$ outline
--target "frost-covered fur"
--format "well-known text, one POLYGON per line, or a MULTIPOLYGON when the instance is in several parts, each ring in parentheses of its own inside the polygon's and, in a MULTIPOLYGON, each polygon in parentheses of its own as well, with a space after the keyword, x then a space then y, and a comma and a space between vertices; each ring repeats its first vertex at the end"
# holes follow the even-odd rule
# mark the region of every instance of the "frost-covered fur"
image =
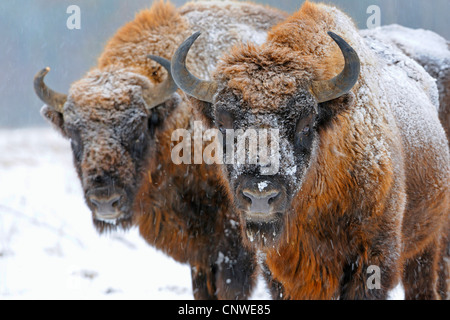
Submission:
MULTIPOLYGON (((299 299, 384 299, 402 276, 407 299, 437 299, 437 265, 440 259, 441 237, 448 225, 450 162, 447 140, 437 114, 437 89, 433 79, 414 61, 397 49, 378 41, 366 43, 352 22, 344 13, 333 7, 306 2, 297 13, 273 28, 265 44, 236 46, 218 65, 215 77, 219 85, 211 113, 217 123, 225 110, 234 118, 233 128, 240 129, 264 127, 280 130, 281 142, 289 156, 281 159, 280 167, 296 165, 298 170, 283 171, 272 179, 287 189, 290 205, 284 216, 282 227, 276 222, 279 234, 267 227, 259 229, 246 221, 245 214, 241 212, 241 224, 245 236, 250 230, 248 245, 257 247, 265 253, 267 269, 271 271, 274 287, 280 288, 282 298, 299 299), (311 81, 329 79, 342 70, 343 59, 338 48, 326 32, 332 31, 344 38, 357 52, 361 61, 361 72, 358 82, 348 95, 319 105, 306 87, 311 81), (381 289, 368 289, 368 268, 373 265, 381 269, 381 289), (311 129, 308 145, 304 143, 296 127, 307 119, 311 129), (306 147, 299 151, 298 143, 306 147)), ((251 177, 258 178, 260 168, 253 166, 238 170, 228 165, 225 176, 232 195, 238 194, 240 178, 251 177)))
POLYGON ((143 89, 154 87, 167 79, 167 72, 157 63, 147 58, 149 53, 170 59, 177 46, 189 35, 198 30, 205 31, 189 57, 190 68, 199 76, 207 77, 223 51, 240 41, 264 41, 268 29, 285 17, 283 13, 260 5, 230 1, 201 1, 188 3, 178 10, 171 4, 158 1, 149 9, 138 13, 135 19, 120 29, 108 43, 96 67, 80 80, 72 84, 62 115, 49 107, 44 107, 43 113, 66 137, 71 138, 75 164, 86 195, 86 202, 94 213, 94 207, 88 196, 91 191, 100 189, 105 194, 120 193, 122 216, 113 224, 94 218, 97 229, 101 232, 117 228, 127 228, 133 224, 139 225, 141 234, 149 244, 154 245, 178 261, 191 264, 195 298, 224 298, 233 299, 246 298, 253 287, 255 267, 252 253, 242 247, 239 233, 235 230, 238 220, 223 189, 215 166, 196 166, 174 165, 170 158, 172 130, 184 128, 190 130, 193 119, 192 107, 182 92, 175 93, 164 103, 149 111, 143 96, 143 89))
POLYGON ((439 35, 429 30, 417 29, 412 29, 397 25, 390 25, 361 31, 361 35, 369 42, 375 40, 390 44, 399 49, 405 54, 419 63, 432 77, 436 79, 439 93, 439 117, 443 126, 447 133, 447 137, 450 141, 450 43, 439 35))
MULTIPOLYGON (((439 118, 447 135, 450 144, 450 46, 449 42, 432 31, 420 29, 412 29, 397 25, 390 25, 371 29, 361 30, 361 34, 369 45, 379 43, 385 43, 397 48, 420 64, 436 81, 439 94, 439 103, 436 107, 439 109, 439 118)), ((439 279, 440 283, 440 295, 445 299, 450 299, 450 218, 447 229, 447 237, 442 236, 442 252, 443 258, 439 267, 442 274, 439 279)), ((435 104, 435 99, 432 99, 435 104)))

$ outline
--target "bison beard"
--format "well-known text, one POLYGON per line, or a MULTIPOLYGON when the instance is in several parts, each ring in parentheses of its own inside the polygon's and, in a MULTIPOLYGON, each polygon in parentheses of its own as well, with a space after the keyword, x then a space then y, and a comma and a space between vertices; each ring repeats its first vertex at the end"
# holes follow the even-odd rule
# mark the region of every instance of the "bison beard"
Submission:
POLYGON ((273 218, 269 221, 253 220, 245 218, 241 220, 241 224, 243 228, 242 232, 246 235, 246 245, 250 247, 250 248, 254 246, 259 247, 275 247, 281 234, 283 229, 284 213, 275 213, 273 218))

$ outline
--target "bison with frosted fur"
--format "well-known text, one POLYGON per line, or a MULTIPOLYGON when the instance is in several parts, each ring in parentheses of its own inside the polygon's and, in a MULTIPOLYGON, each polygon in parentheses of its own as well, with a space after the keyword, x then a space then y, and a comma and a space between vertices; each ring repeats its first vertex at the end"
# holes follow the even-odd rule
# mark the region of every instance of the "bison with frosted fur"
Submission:
MULTIPOLYGON (((379 42, 388 43, 398 49, 421 65, 436 81, 439 95, 439 103, 438 110, 439 118, 447 135, 450 144, 450 43, 439 35, 429 30, 407 28, 396 24, 365 30, 361 30, 361 34, 365 39, 368 44, 379 42)), ((442 253, 443 257, 439 267, 442 274, 439 279, 440 296, 446 299, 450 299, 450 286, 447 285, 450 281, 450 221, 449 219, 447 230, 447 237, 443 237, 442 253)))
MULTIPOLYGON (((283 13, 255 4, 232 2, 191 2, 177 10, 170 4, 159 1, 151 9, 140 12, 133 21, 122 27, 108 43, 95 68, 80 80, 72 84, 68 95, 55 92, 45 85, 44 78, 50 69, 43 69, 35 78, 35 91, 45 103, 42 113, 64 137, 70 139, 76 168, 84 191, 86 202, 93 214, 93 221, 99 232, 138 225, 145 240, 180 262, 191 264, 194 298, 247 298, 253 286, 255 266, 252 253, 242 247, 240 237, 236 232, 238 218, 227 200, 226 191, 221 188, 216 166, 175 166, 171 159, 171 134, 174 129, 183 128, 191 131, 192 109, 182 92, 178 92, 168 72, 157 63, 148 58, 149 54, 170 58, 178 45, 194 30, 203 30, 207 36, 195 49, 189 65, 199 76, 208 77, 222 51, 239 41, 264 41, 268 28, 285 17, 283 13)), ((168 67, 167 61, 158 60, 168 67)))
POLYGON ((265 262, 272 275, 273 286, 280 289, 279 296, 286 299, 384 299, 401 278, 404 286, 407 299, 437 299, 438 264, 441 259, 442 240, 448 226, 450 161, 447 138, 437 116, 438 96, 434 80, 415 62, 400 52, 380 42, 372 46, 366 43, 350 19, 337 8, 306 2, 298 12, 272 29, 265 44, 236 46, 218 65, 214 81, 200 81, 186 71, 185 56, 198 34, 194 34, 180 46, 172 59, 172 74, 179 87, 198 100, 198 105, 207 119, 221 129, 278 129, 280 133, 280 171, 272 176, 263 175, 261 165, 224 166, 224 176, 241 218, 242 233, 248 246, 261 250, 265 256, 265 262), (380 269, 379 288, 374 288, 368 283, 369 271, 373 272, 375 266, 380 269))

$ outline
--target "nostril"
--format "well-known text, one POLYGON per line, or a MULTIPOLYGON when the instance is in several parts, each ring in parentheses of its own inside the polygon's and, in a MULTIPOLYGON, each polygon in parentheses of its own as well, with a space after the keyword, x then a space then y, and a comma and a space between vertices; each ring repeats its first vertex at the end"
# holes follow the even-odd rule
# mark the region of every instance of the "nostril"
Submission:
POLYGON ((277 200, 280 194, 280 192, 276 192, 274 193, 269 196, 268 203, 269 205, 276 201, 276 198, 277 200))
POLYGON ((117 208, 119 206, 121 197, 118 197, 116 198, 111 201, 111 205, 113 208, 117 208))
POLYGON ((95 207, 99 207, 100 205, 100 203, 97 199, 90 197, 89 200, 95 207))
POLYGON ((244 200, 250 204, 252 203, 252 197, 249 195, 245 193, 247 192, 241 192, 242 198, 244 200))

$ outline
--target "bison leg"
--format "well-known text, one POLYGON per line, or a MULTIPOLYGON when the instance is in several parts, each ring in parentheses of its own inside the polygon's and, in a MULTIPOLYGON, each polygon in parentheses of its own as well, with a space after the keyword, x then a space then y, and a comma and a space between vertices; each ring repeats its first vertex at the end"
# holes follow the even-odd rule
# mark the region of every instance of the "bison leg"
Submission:
POLYGON ((438 277, 438 268, 440 252, 440 247, 438 241, 434 241, 425 248, 422 252, 411 258, 405 261, 403 275, 403 283, 405 290, 405 300, 433 300, 438 299, 437 291, 438 277))
POLYGON ((438 280, 438 292, 441 300, 450 300, 450 288, 449 284, 450 280, 450 240, 443 248, 439 261, 438 280))
POLYGON ((238 243, 226 242, 225 244, 218 245, 216 251, 209 253, 205 263, 200 263, 191 267, 191 272, 194 298, 197 300, 237 300, 248 299, 256 283, 256 276, 257 266, 254 253, 247 250, 238 243))
POLYGON ((217 289, 216 294, 218 299, 233 300, 237 300, 248 299, 256 283, 256 265, 254 253, 247 251, 242 245, 238 245, 230 246, 217 252, 214 269, 216 270, 215 283, 217 289))
POLYGON ((191 271, 192 283, 194 299, 199 300, 216 300, 217 298, 215 294, 216 289, 214 283, 214 270, 207 266, 203 266, 198 265, 194 266, 191 266, 191 271))
POLYGON ((285 297, 284 292, 284 290, 282 284, 274 279, 269 269, 265 263, 263 263, 262 266, 262 273, 267 284, 272 298, 274 300, 281 300, 285 297))
POLYGON ((376 268, 373 268, 373 265, 365 264, 355 270, 356 263, 352 263, 344 268, 343 276, 341 279, 341 286, 339 299, 344 300, 386 300, 388 297, 389 290, 392 289, 398 277, 396 276, 397 272, 385 266, 376 263, 376 268), (376 282, 379 281, 379 286, 376 282))
POLYGON ((441 244, 441 250, 439 260, 439 268, 438 273, 439 271, 438 284, 438 290, 441 300, 450 300, 450 223, 449 228, 445 230, 446 234, 442 237, 441 244))
POLYGON ((393 289, 400 279, 401 271, 401 264, 399 259, 400 253, 400 239, 393 237, 389 237, 383 238, 379 237, 377 242, 372 242, 372 246, 368 248, 363 248, 366 246, 361 246, 360 254, 346 263, 344 267, 340 282, 340 299, 345 300, 384 300, 388 298, 389 291, 393 289))

